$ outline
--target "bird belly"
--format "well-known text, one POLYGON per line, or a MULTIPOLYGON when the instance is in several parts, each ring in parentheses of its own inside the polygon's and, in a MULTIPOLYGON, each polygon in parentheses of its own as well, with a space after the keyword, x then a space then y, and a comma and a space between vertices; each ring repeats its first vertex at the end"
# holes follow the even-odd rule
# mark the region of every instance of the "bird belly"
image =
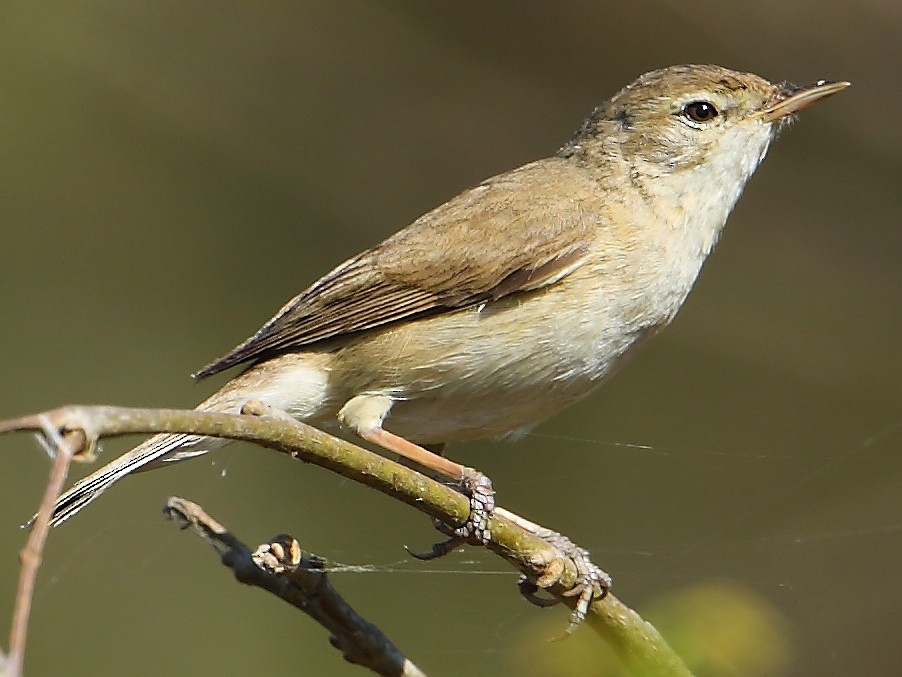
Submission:
POLYGON ((518 294, 485 305, 424 318, 367 335, 336 352, 330 382, 350 388, 340 396, 347 399, 360 394, 388 395, 394 403, 383 427, 410 440, 424 444, 498 436, 532 426, 590 393, 623 359, 645 330, 627 326, 622 318, 609 312, 613 304, 600 302, 598 289, 584 299, 575 298, 559 283, 548 289, 518 294))

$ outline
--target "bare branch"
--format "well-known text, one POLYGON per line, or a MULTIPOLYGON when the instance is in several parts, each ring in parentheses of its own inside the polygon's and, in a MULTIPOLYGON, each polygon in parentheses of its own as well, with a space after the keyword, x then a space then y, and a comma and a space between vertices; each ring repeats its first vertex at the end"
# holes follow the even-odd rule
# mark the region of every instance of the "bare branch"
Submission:
POLYGON ((10 651, 5 667, 10 677, 18 677, 22 674, 28 626, 35 583, 50 527, 50 519, 55 501, 61 494, 75 450, 85 449, 84 432, 72 430, 61 436, 58 428, 52 424, 51 419, 44 415, 38 415, 37 421, 40 425, 39 440, 54 460, 38 515, 25 546, 20 553, 21 568, 10 635, 10 651))
POLYGON ((324 571, 325 561, 313 555, 302 553, 297 540, 290 536, 281 535, 260 546, 253 552, 195 503, 172 496, 163 509, 168 518, 176 520, 182 528, 190 528, 220 552, 222 563, 231 569, 239 582, 264 589, 304 612, 329 631, 331 644, 342 652, 346 661, 366 667, 381 675, 396 677, 424 677, 424 673, 400 652, 378 628, 361 617, 330 584, 324 571))

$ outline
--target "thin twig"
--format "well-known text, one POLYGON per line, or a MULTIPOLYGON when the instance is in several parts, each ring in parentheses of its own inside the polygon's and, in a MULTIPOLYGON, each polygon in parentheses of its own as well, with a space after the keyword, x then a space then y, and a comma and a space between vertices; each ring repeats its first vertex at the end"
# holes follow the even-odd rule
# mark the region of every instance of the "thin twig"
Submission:
POLYGON ((12 677, 20 677, 23 668, 28 625, 37 573, 41 563, 44 548, 49 532, 53 507, 64 486, 74 451, 85 447, 84 433, 73 431, 63 437, 48 416, 39 415, 40 433, 44 436, 38 438, 54 459, 45 491, 32 529, 25 546, 20 553, 21 566, 10 635, 10 651, 7 663, 8 674, 12 677))

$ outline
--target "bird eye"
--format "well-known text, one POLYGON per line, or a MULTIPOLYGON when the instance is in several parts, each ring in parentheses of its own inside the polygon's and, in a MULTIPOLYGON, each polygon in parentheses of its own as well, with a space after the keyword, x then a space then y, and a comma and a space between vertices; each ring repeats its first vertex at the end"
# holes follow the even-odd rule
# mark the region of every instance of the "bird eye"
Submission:
POLYGON ((692 122, 701 123, 709 122, 718 116, 719 112, 715 106, 711 103, 706 101, 695 101, 685 105, 682 110, 682 115, 692 122))

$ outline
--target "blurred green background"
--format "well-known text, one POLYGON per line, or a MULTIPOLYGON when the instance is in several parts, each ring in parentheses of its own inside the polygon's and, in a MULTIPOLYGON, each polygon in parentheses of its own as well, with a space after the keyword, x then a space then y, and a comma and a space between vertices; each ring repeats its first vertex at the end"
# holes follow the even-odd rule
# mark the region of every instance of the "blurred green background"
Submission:
MULTIPOLYGON (((0 356, 0 418, 75 402, 162 406, 191 406, 220 382, 195 385, 187 375, 253 332, 284 301, 340 261, 383 238, 471 183, 557 150, 594 106, 645 70, 675 63, 712 62, 782 80, 849 79, 854 88, 810 111, 772 148, 678 320, 600 392, 515 443, 489 441, 456 446, 452 456, 493 476, 503 505, 570 535, 614 576, 616 593, 660 626, 701 675, 898 675, 902 542, 902 362, 901 355, 902 5, 888 0, 723 2, 387 3, 128 3, 82 1, 56 4, 8 2, 0 6, 0 356)), ((209 458, 129 479, 51 536, 37 590, 26 665, 29 674, 236 675, 275 669, 312 674, 353 674, 314 624, 270 597, 235 584, 207 547, 160 519, 159 508, 170 493, 197 500, 249 542, 290 531, 316 552, 339 562, 375 565, 373 572, 336 574, 332 580, 430 674, 618 674, 588 630, 563 643, 547 643, 566 626, 565 610, 538 611, 516 597, 514 573, 492 555, 471 549, 428 567, 405 558, 401 545, 425 547, 436 537, 425 518, 347 480, 238 444, 209 458)), ((0 438, 0 633, 8 628, 25 520, 37 503, 49 465, 34 440, 20 436, 0 438)), ((127 449, 127 440, 105 443, 105 459, 127 449)))

